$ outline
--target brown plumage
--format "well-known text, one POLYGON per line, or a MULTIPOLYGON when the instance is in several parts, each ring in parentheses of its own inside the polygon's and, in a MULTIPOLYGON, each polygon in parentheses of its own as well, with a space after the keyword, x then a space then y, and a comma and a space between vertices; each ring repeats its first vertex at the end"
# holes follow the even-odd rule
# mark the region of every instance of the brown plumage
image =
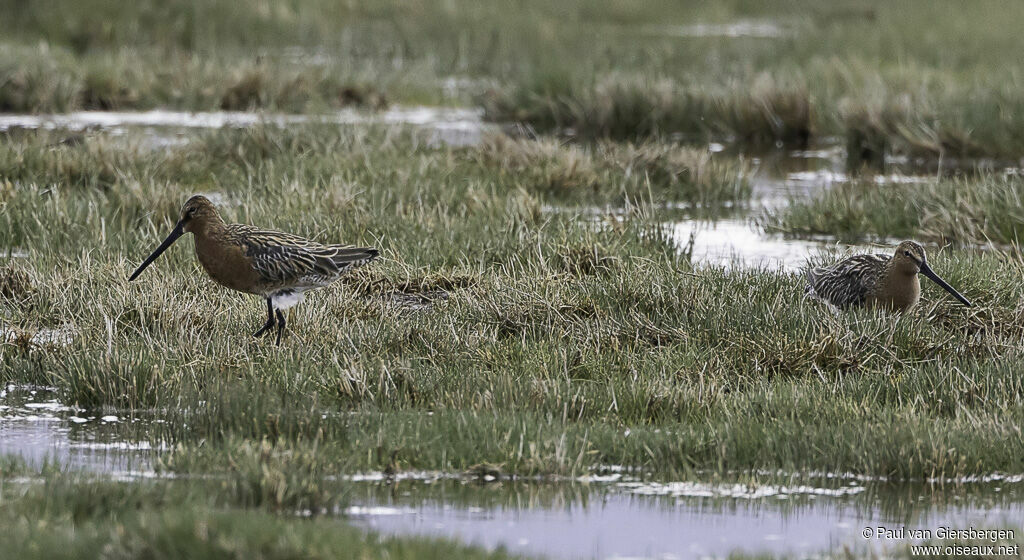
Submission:
POLYGON ((378 257, 378 250, 344 245, 324 245, 290 234, 238 224, 226 224, 208 198, 196 195, 192 197, 183 205, 179 219, 170 235, 138 268, 128 279, 133 280, 180 236, 187 232, 194 233, 196 257, 212 279, 230 289, 263 297, 267 303, 268 320, 253 336, 261 336, 277 325, 277 343, 287 323, 282 311, 300 302, 305 291, 328 285, 353 268, 367 263, 378 257))
POLYGON ((903 241, 896 249, 892 256, 875 254, 856 255, 829 266, 809 269, 807 276, 808 282, 805 293, 819 298, 841 309, 856 307, 879 307, 900 311, 906 311, 918 303, 921 291, 918 274, 924 274, 966 305, 971 306, 970 302, 935 273, 928 264, 924 248, 915 241, 903 241))

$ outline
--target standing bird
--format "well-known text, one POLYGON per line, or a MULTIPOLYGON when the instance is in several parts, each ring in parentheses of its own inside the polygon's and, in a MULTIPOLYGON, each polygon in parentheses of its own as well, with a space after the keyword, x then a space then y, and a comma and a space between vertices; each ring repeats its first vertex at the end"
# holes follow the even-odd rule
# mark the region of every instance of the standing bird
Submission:
POLYGON ((258 337, 267 333, 277 324, 277 345, 287 322, 282 311, 302 301, 304 291, 328 285, 350 270, 376 259, 380 253, 377 249, 337 245, 323 245, 294 235, 238 224, 225 224, 212 203, 205 196, 195 195, 182 206, 179 220, 170 234, 127 280, 132 281, 180 237, 187 232, 194 233, 196 257, 213 281, 234 290, 259 296, 266 299, 268 317, 266 323, 252 335, 258 337))
POLYGON ((902 241, 892 256, 877 254, 866 254, 853 256, 827 267, 811 268, 807 274, 808 283, 804 293, 819 298, 841 309, 870 306, 905 311, 916 305, 920 297, 920 287, 918 272, 925 275, 967 306, 972 306, 971 302, 938 276, 928 265, 924 248, 919 243, 912 241, 902 241))

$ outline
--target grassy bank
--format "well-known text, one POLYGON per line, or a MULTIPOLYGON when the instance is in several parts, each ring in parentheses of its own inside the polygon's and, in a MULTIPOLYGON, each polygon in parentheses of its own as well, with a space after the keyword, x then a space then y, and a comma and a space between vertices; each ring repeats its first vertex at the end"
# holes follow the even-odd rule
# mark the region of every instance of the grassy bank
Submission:
POLYGON ((647 204, 692 203, 711 205, 745 202, 751 194, 749 165, 730 157, 714 157, 705 149, 691 149, 667 143, 649 142, 637 144, 606 142, 590 146, 575 146, 552 139, 514 140, 502 135, 486 136, 479 147, 447 148, 427 134, 368 126, 344 132, 332 125, 293 126, 285 130, 268 124, 239 131, 223 130, 198 135, 183 145, 166 149, 140 138, 120 138, 103 134, 35 131, 14 131, 0 143, 0 175, 5 181, 42 188, 58 185, 68 189, 103 189, 121 205, 142 203, 124 187, 141 182, 179 183, 178 191, 198 186, 227 195, 242 188, 230 186, 231 181, 286 177, 306 185, 337 181, 350 184, 383 183, 401 173, 399 179, 429 181, 426 189, 436 197, 455 202, 480 191, 491 199, 517 190, 537 203, 602 205, 644 200, 647 204), (447 175, 457 175, 450 180, 459 187, 443 193, 436 180, 447 175), (469 186, 457 184, 462 178, 469 186))
POLYGON ((780 83, 768 74, 746 80, 744 85, 710 83, 697 79, 683 83, 670 79, 653 79, 639 75, 630 77, 612 76, 595 84, 592 80, 566 86, 560 92, 542 85, 540 90, 515 87, 483 97, 487 117, 492 120, 524 122, 540 130, 557 132, 584 138, 640 139, 681 135, 684 140, 703 142, 715 140, 732 141, 744 146, 772 146, 777 142, 805 146, 816 132, 810 97, 805 85, 780 83))
POLYGON ((1020 35, 1013 23, 1024 15, 1016 1, 979 1, 966 12, 958 2, 860 2, 854 5, 824 6, 814 2, 650 2, 641 4, 521 1, 513 11, 501 2, 387 2, 366 6, 321 1, 276 5, 214 1, 169 5, 148 1, 119 6, 105 2, 5 2, 0 50, 0 110, 42 112, 81 109, 141 109, 162 106, 198 110, 262 108, 289 111, 321 111, 347 105, 378 107, 385 103, 483 104, 493 120, 520 120, 545 131, 631 140, 676 134, 695 141, 730 139, 745 144, 801 143, 825 136, 846 138, 853 164, 876 161, 883 155, 1020 158, 1023 152, 1020 35))
MULTIPOLYGON (((179 473, 262 471, 268 462, 300 480, 358 469, 469 469, 484 462, 518 474, 579 474, 604 463, 642 468, 654 476, 764 468, 846 471, 900 477, 953 476, 1022 469, 1022 379, 1012 365, 1024 348, 1021 264, 1000 256, 943 251, 931 256, 935 269, 977 304, 966 310, 926 283, 924 304, 906 316, 867 312, 838 315, 802 297, 802 277, 782 272, 693 268, 662 228, 660 203, 702 192, 689 155, 659 158, 656 147, 606 144, 587 149, 500 139, 471 150, 428 146, 406 129, 355 128, 257 129, 212 132, 172 151, 147 152, 123 137, 49 149, 49 137, 8 137, 1 153, 0 169, 16 178, 4 187, 0 234, 29 256, 4 261, 3 324, 21 334, 0 346, 1 381, 54 385, 67 401, 94 409, 105 406, 168 420, 143 437, 170 446, 158 466, 179 473), (281 348, 249 336, 262 323, 260 302, 212 286, 182 241, 132 285, 124 277, 169 230, 181 202, 194 192, 213 192, 227 218, 331 240, 378 246, 385 257, 294 310, 281 348), (585 219, 571 211, 546 212, 549 205, 628 202, 616 217, 585 219), (112 159, 118 172, 103 180, 63 170, 96 157, 112 159), (63 328, 74 334, 67 347, 32 343, 31 334, 42 328, 63 328), (589 181, 550 181, 585 171, 589 181), (690 166, 657 173, 676 158, 690 166)), ((736 178, 734 167, 696 153, 709 166, 704 176, 736 178)))
POLYGON ((723 79, 719 74, 623 73, 567 79, 559 77, 490 91, 480 99, 490 120, 524 122, 539 130, 588 139, 599 138, 630 139, 672 136, 687 142, 730 142, 744 149, 786 145, 796 147, 839 138, 845 144, 849 166, 856 169, 863 165, 882 166, 886 157, 904 157, 928 161, 958 159, 967 167, 975 157, 1019 161, 1024 150, 1019 117, 1024 100, 1019 94, 1019 80, 997 73, 967 77, 960 71, 945 74, 930 68, 868 69, 867 63, 833 58, 807 60, 797 67, 745 73, 723 79))
POLYGON ((825 190, 808 199, 797 199, 764 220, 767 230, 797 235, 828 234, 850 239, 893 237, 926 239, 937 243, 1019 245, 1024 233, 1024 181, 1017 175, 988 174, 977 177, 937 180, 921 184, 883 185, 857 182, 841 184, 825 190))

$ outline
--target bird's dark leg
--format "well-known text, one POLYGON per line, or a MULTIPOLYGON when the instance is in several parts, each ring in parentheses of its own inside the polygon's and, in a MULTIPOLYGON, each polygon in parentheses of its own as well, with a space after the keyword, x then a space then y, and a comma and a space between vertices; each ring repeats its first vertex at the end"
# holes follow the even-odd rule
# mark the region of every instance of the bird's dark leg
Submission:
POLYGON ((281 345, 280 344, 282 333, 286 325, 285 317, 281 310, 276 310, 277 316, 277 325, 278 329, 277 334, 277 345, 281 345))
POLYGON ((267 333, 275 324, 274 311, 271 298, 266 298, 267 304, 268 317, 267 321, 262 328, 261 328, 252 335, 255 337, 259 337, 267 333))

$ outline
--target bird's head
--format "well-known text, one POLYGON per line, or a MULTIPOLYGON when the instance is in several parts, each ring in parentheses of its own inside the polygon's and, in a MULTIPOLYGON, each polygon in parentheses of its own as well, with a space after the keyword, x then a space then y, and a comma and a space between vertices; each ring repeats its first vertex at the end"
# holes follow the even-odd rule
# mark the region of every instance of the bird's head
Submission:
POLYGON ((201 195, 195 195, 188 199, 183 205, 181 209, 178 223, 176 227, 180 226, 183 232, 192 232, 198 230, 203 225, 209 221, 219 219, 219 215, 213 203, 207 198, 201 195))
POLYGON ((199 231, 212 221, 220 221, 219 215, 210 200, 201 195, 196 195, 188 199, 182 207, 179 218, 171 232, 166 238, 132 274, 129 278, 129 282, 138 277, 142 272, 148 266, 186 232, 194 232, 199 231))
POLYGON ((908 240, 900 243, 896 249, 893 260, 899 270, 908 274, 918 274, 927 264, 927 259, 925 251, 922 245, 915 241, 908 240))
POLYGON ((917 242, 908 240, 899 244, 893 258, 893 263, 899 270, 911 275, 921 273, 933 281, 968 307, 972 305, 970 301, 935 273, 929 265, 923 246, 917 242))

